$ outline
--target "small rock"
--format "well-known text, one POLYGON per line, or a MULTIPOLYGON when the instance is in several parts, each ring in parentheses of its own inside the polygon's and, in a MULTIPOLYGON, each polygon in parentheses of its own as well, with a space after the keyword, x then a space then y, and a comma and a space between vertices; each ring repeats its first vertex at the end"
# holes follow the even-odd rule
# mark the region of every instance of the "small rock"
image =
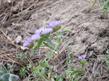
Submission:
POLYGON ((22 39, 22 37, 21 36, 17 36, 15 40, 16 45, 17 44, 21 43, 22 39))

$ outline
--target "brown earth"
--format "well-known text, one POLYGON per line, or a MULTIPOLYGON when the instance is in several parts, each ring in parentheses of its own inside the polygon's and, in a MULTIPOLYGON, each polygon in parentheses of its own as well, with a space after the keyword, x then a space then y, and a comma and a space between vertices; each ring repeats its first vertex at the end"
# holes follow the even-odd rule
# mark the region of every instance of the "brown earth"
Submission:
POLYGON ((103 63, 102 60, 104 53, 109 46, 109 19, 104 19, 100 18, 100 17, 102 13, 99 7, 94 8, 91 12, 87 12, 88 7, 91 5, 89 1, 87 0, 9 0, 12 2, 8 2, 8 0, 1 0, 0 9, 0 56, 3 61, 4 56, 5 57, 4 61, 9 60, 9 58, 6 59, 8 56, 19 53, 22 50, 19 50, 18 45, 14 43, 16 37, 21 36, 22 36, 23 39, 28 36, 30 35, 38 28, 45 25, 47 23, 54 20, 60 20, 64 22, 63 26, 68 27, 66 28, 71 29, 70 33, 68 34, 66 38, 69 42, 66 44, 71 48, 72 54, 76 55, 81 54, 87 54, 90 63, 87 67, 85 75, 82 77, 81 81, 107 81, 109 80, 108 76, 109 74, 107 69, 103 63))

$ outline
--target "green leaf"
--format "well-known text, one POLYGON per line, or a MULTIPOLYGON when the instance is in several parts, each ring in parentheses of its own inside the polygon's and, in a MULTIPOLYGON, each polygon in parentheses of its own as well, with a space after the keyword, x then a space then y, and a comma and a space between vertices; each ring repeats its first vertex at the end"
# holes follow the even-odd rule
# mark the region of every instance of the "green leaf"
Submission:
POLYGON ((9 77, 10 77, 9 73, 6 73, 2 75, 1 78, 2 81, 9 81, 9 77))
POLYGON ((0 81, 18 81, 19 80, 19 76, 9 73, 6 73, 1 76, 0 77, 0 81))
POLYGON ((109 10, 109 0, 104 0, 106 1, 102 2, 102 4, 103 2, 102 7, 105 12, 108 12, 109 10))
POLYGON ((49 48, 54 50, 54 44, 50 41, 52 40, 48 40, 44 42, 44 45, 48 47, 49 47, 49 48))
POLYGON ((47 40, 50 34, 46 34, 48 35, 42 35, 40 39, 37 41, 33 47, 33 49, 37 49, 40 48, 40 47, 45 40, 47 40))
POLYGON ((39 64, 43 67, 48 67, 49 65, 47 61, 45 60, 39 64))
POLYGON ((20 78, 16 75, 12 74, 10 74, 9 81, 18 81, 19 79, 20 78))
POLYGON ((0 70, 0 75, 1 77, 4 73, 5 72, 0 70))
POLYGON ((58 26, 54 28, 53 31, 54 32, 55 32, 61 29, 61 26, 58 26))
POLYGON ((87 61, 85 60, 81 60, 80 63, 82 67, 86 64, 87 64, 87 61))

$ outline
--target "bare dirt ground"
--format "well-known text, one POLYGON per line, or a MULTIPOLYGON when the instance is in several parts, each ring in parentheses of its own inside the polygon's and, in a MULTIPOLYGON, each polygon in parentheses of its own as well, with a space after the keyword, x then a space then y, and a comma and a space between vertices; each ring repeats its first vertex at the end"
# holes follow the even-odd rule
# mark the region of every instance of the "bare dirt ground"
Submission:
POLYGON ((102 61, 103 57, 104 57, 104 53, 109 46, 109 19, 101 19, 100 16, 102 13, 100 9, 98 8, 94 9, 90 12, 87 12, 87 8, 91 5, 88 0, 9 0, 12 2, 8 2, 8 0, 1 0, 0 9, 0 55, 1 61, 9 61, 14 62, 14 60, 9 56, 13 56, 21 51, 18 47, 18 45, 14 43, 15 40, 17 36, 22 36, 23 39, 28 36, 30 35, 38 28, 53 20, 60 20, 64 22, 63 26, 67 27, 67 28, 73 30, 68 34, 67 39, 69 40, 68 44, 72 51, 72 54, 76 55, 81 54, 87 54, 88 59, 90 63, 87 67, 85 75, 82 77, 81 81, 107 81, 109 80, 108 75, 109 77, 109 73, 107 69, 102 61))

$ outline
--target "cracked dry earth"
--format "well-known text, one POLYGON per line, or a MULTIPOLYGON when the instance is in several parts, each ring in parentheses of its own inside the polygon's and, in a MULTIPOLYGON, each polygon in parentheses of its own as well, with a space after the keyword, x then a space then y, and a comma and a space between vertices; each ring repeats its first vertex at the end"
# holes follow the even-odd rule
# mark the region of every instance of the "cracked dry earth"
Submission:
MULTIPOLYGON (((109 19, 100 19, 100 15, 102 14, 101 10, 99 8, 95 9, 94 8, 91 12, 87 12, 87 8, 91 5, 88 0, 49 0, 51 1, 45 0, 39 0, 38 6, 35 6, 35 7, 31 13, 27 12, 24 11, 24 14, 26 14, 26 18, 28 16, 25 20, 25 16, 21 14, 22 17, 19 16, 19 18, 14 18, 13 15, 10 18, 10 20, 7 20, 5 24, 2 24, 1 28, 13 41, 19 35, 24 37, 28 36, 32 33, 38 28, 45 25, 48 22, 54 20, 60 20, 64 22, 64 26, 71 30, 69 34, 67 35, 66 39, 69 40, 68 45, 71 48, 72 54, 76 55, 81 54, 87 54, 88 60, 89 60, 89 64, 86 67, 86 72, 84 76, 82 77, 81 81, 109 81, 109 77, 108 79, 109 74, 107 68, 106 68, 104 63, 102 60, 104 57, 104 53, 109 46, 109 19), (14 21, 10 21, 11 20, 16 20, 14 21)), ((0 50, 1 54, 5 53, 16 54, 18 51, 11 43, 9 40, 6 40, 7 38, 6 39, 1 31, 0 36, 0 50)), ((1 21, 0 21, 1 24, 3 22, 1 21)), ((22 0, 18 1, 20 2, 22 0)), ((73 64, 76 65, 76 64, 77 63, 73 64)))

